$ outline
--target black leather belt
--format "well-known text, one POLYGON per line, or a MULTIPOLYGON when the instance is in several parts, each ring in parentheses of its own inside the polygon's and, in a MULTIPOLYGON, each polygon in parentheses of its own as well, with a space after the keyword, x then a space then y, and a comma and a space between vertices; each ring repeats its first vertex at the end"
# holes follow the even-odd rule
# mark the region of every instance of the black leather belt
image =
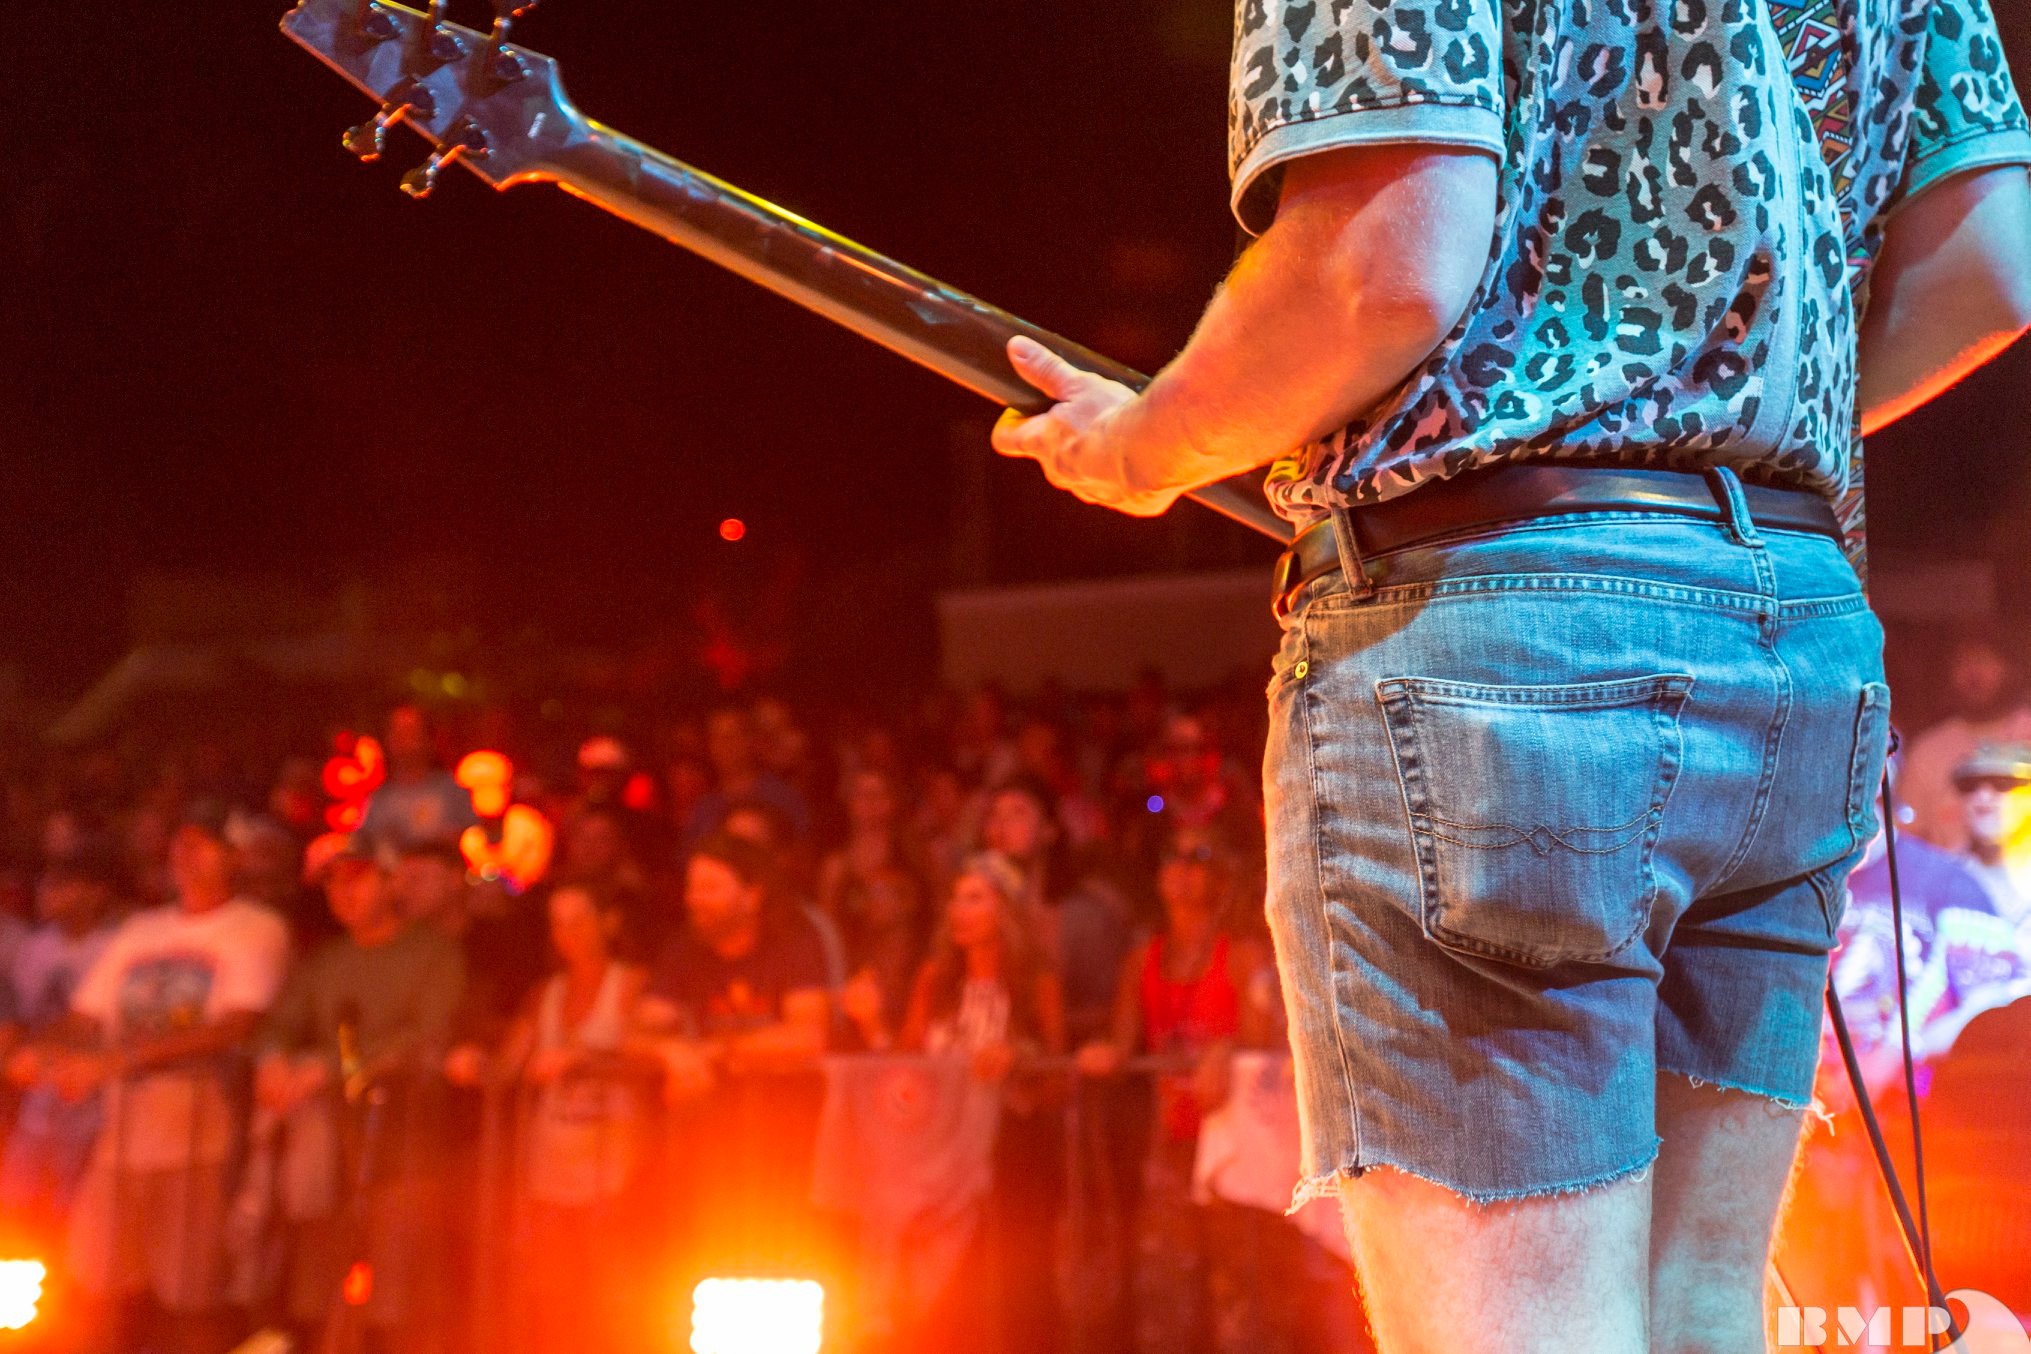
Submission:
MULTIPOLYGON (((1560 514, 1632 511, 1664 513, 1718 523, 1726 520, 1713 486, 1702 472, 1545 462, 1494 467, 1426 485, 1396 499, 1352 509, 1348 516, 1363 559, 1467 531, 1560 514)), ((1752 523, 1762 528, 1818 533, 1839 540, 1842 532, 1831 504, 1811 491, 1745 483, 1742 487, 1752 523)), ((1277 562, 1274 585, 1275 610, 1285 616, 1300 588, 1342 566, 1330 519, 1323 519, 1304 530, 1277 562)))

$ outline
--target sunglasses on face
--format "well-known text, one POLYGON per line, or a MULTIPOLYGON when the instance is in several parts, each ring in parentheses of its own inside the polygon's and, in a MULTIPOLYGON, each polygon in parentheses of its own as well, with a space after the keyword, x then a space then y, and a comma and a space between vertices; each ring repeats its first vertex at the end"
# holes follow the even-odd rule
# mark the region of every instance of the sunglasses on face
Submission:
POLYGON ((1963 794, 1968 794, 1980 789, 1987 789, 2003 794, 2026 788, 2031 781, 2005 776, 1977 776, 1957 779, 1955 783, 1957 790, 1963 794))

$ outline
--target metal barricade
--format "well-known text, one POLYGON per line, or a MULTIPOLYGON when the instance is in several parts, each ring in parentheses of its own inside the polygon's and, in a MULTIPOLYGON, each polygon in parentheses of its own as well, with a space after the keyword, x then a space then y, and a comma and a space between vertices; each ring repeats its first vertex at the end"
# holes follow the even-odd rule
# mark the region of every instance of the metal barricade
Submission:
POLYGON ((546 1085, 523 1081, 487 1086, 477 1098, 478 1151, 472 1169, 473 1231, 469 1336, 471 1347, 510 1354, 554 1348, 597 1349, 604 1329, 622 1321, 621 1311, 642 1294, 643 1238, 660 1210, 663 1115, 657 1079, 627 1059, 597 1055, 546 1085))

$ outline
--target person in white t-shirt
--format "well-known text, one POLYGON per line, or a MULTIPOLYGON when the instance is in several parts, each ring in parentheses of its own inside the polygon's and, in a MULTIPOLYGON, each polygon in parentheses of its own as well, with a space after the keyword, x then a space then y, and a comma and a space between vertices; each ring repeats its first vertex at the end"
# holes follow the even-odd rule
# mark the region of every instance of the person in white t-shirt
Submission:
MULTIPOLYGON (((72 1099, 106 1089, 106 1116, 72 1216, 69 1270, 86 1296, 111 1303, 150 1294, 163 1315, 157 1342, 169 1349, 224 1349, 222 1230, 238 1119, 227 1091, 228 1067, 281 987, 288 956, 287 925, 275 913, 232 894, 237 853, 225 835, 222 813, 193 812, 175 829, 168 852, 175 902, 135 914, 122 924, 74 991, 66 1029, 39 1052, 38 1078, 72 1099)), ((138 1347, 130 1333, 112 1347, 138 1347)))

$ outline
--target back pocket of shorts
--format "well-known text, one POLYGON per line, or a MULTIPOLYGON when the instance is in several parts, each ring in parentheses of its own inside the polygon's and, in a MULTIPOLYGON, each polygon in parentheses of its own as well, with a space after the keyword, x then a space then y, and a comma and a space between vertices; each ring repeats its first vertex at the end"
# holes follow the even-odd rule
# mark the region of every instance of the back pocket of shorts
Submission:
POLYGON ((1850 766, 1847 817, 1855 849, 1866 846, 1880 828, 1880 818, 1874 809, 1875 797, 1881 782, 1890 739, 1890 692, 1886 684, 1868 683, 1863 686, 1858 701, 1854 730, 1854 747, 1850 766))
POLYGON ((1558 686, 1494 686, 1416 678, 1387 679, 1376 686, 1394 749, 1421 878, 1421 919, 1427 935, 1448 947, 1532 967, 1605 960, 1627 946, 1644 929, 1656 894, 1653 852, 1682 757, 1679 718, 1693 678, 1676 674, 1558 686))

